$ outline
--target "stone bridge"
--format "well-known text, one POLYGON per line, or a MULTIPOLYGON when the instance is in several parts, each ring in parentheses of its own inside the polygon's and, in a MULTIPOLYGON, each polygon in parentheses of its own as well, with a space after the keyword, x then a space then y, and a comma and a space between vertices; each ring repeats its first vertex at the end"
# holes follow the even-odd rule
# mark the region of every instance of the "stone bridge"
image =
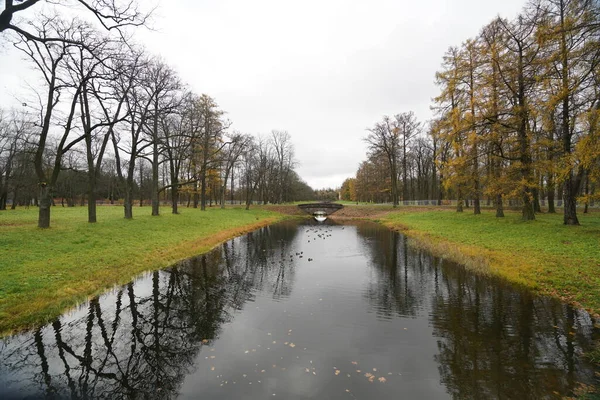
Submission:
POLYGON ((331 203, 309 203, 305 204, 301 204, 297 206, 307 213, 313 215, 316 213, 325 213, 326 215, 330 215, 339 210, 343 208, 343 204, 331 203))

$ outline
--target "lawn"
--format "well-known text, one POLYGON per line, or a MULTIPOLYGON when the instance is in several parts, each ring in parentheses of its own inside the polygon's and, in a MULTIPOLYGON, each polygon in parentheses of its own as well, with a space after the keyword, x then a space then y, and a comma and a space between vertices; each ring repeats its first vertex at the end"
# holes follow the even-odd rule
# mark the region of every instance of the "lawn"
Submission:
POLYGON ((247 211, 242 208, 210 208, 203 212, 198 209, 182 208, 180 215, 173 215, 168 208, 163 208, 161 216, 151 217, 149 207, 134 209, 134 220, 124 220, 122 207, 105 206, 98 208, 98 223, 88 224, 86 207, 67 208, 57 207, 52 208, 51 228, 46 230, 37 228, 37 208, 0 211, 0 333, 2 334, 47 322, 71 307, 117 284, 124 284, 142 272, 165 267, 178 261, 207 251, 223 241, 282 219, 282 214, 257 208, 247 211))
POLYGON ((379 218, 380 222, 393 228, 405 231, 408 235, 414 237, 420 245, 429 249, 438 255, 447 257, 484 273, 491 273, 534 289, 542 293, 556 296, 587 309, 597 315, 600 311, 600 213, 579 214, 581 226, 563 226, 561 214, 538 214, 535 221, 523 222, 517 212, 508 212, 506 218, 496 218, 493 210, 484 210, 480 216, 467 212, 459 213, 449 210, 436 209, 429 211, 400 210, 379 218))

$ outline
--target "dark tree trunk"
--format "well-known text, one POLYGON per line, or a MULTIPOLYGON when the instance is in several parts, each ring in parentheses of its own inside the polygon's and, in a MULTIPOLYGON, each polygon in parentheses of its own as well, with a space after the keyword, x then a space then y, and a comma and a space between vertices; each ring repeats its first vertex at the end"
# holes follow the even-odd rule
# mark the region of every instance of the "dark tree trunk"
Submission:
POLYGON ((503 204, 502 194, 497 194, 495 200, 496 212, 496 216, 497 218, 501 218, 504 217, 503 204))
POLYGON ((133 193, 132 186, 130 186, 128 182, 125 187, 124 202, 124 218, 127 219, 132 219, 133 217, 133 193))
POLYGON ((38 227, 41 228, 50 228, 50 220, 51 202, 52 192, 51 187, 41 183, 39 194, 39 204, 38 227))
POLYGON ((90 174, 88 182, 88 223, 96 223, 97 221, 96 193, 96 182, 95 173, 93 170, 90 174))
POLYGON ((172 202, 172 214, 178 214, 179 191, 178 181, 177 177, 176 179, 172 180, 171 196, 172 202))
POLYGON ((200 201, 201 209, 203 212, 206 208, 206 171, 204 168, 201 173, 201 186, 200 201))
POLYGON ((199 201, 198 186, 197 181, 195 181, 194 184, 193 204, 193 208, 198 208, 199 201))
POLYGON ((4 189, 0 195, 0 210, 6 210, 7 200, 8 195, 7 191, 4 191, 4 189))
POLYGON ((584 191, 586 198, 584 206, 584 214, 587 214, 589 210, 588 211, 589 205, 589 201, 588 197, 589 193, 589 170, 586 174, 585 180, 584 191))
POLYGON ((13 200, 11 206, 11 210, 15 210, 16 208, 18 195, 17 190, 18 190, 16 186, 13 191, 13 200))
POLYGON ((534 188, 532 191, 533 195, 533 208, 535 213, 541 213, 541 208, 539 198, 539 190, 538 188, 534 188))
POLYGON ((571 172, 569 177, 565 183, 563 189, 563 210, 564 216, 563 220, 565 225, 579 225, 576 209, 576 195, 573 191, 573 177, 571 172))
POLYGON ((159 185, 158 178, 158 171, 159 167, 158 162, 158 144, 156 139, 155 142, 153 151, 152 174, 152 186, 151 201, 152 211, 151 216, 159 216, 159 200, 158 183, 159 185))
POLYGON ((555 204, 555 189, 554 178, 553 174, 549 174, 548 178, 547 193, 548 191, 547 197, 548 195, 548 213, 556 213, 555 204))

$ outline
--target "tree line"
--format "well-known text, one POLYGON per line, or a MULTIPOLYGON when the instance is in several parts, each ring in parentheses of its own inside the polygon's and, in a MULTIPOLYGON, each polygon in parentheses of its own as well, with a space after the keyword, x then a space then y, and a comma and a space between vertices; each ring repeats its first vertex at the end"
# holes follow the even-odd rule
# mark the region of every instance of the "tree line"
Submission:
POLYGON ((497 217, 503 217, 505 203, 519 204, 523 220, 535 220, 535 212, 541 212, 540 199, 546 199, 549 213, 556 213, 556 199, 562 199, 564 225, 578 225, 577 202, 583 204, 585 213, 590 202, 599 197, 597 190, 600 183, 600 3, 596 0, 535 0, 528 3, 513 21, 498 17, 483 27, 478 35, 448 49, 444 55, 440 71, 435 74, 439 91, 432 106, 435 116, 426 126, 417 122, 412 112, 385 117, 372 128, 365 140, 369 147, 368 160, 361 164, 355 178, 345 181, 341 193, 352 200, 399 203, 399 199, 456 199, 459 213, 472 200, 474 214, 480 213, 482 199, 494 203, 497 217))
POLYGON ((276 130, 259 137, 231 130, 231 122, 213 97, 192 91, 163 59, 150 54, 133 42, 121 27, 143 24, 146 16, 129 6, 119 9, 114 2, 99 2, 92 15, 102 19, 110 10, 115 25, 101 24, 107 29, 97 29, 91 21, 62 18, 58 12, 39 15, 27 23, 27 31, 14 26, 6 37, 30 63, 41 78, 41 84, 34 88, 35 104, 23 103, 23 110, 0 110, 0 209, 5 209, 10 199, 13 205, 34 202, 39 208, 38 227, 50 227, 50 210, 57 197, 71 207, 78 200, 87 202, 89 223, 97 220, 96 205, 98 200, 123 201, 125 218, 132 218, 135 198, 149 198, 153 215, 158 215, 161 196, 170 200, 173 213, 177 213, 180 201, 187 199, 187 205, 202 208, 217 202, 222 207, 235 196, 248 207, 254 200, 275 203, 313 197, 312 190, 295 172, 294 149, 289 132, 276 130))

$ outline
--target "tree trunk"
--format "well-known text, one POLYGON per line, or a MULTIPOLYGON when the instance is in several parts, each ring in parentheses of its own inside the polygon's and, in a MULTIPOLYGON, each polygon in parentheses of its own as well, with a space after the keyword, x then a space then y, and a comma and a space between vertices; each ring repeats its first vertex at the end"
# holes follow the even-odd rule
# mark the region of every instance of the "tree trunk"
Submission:
POLYGON ((159 167, 158 162, 158 146, 157 139, 155 139, 154 147, 153 151, 152 174, 152 188, 151 199, 152 211, 151 216, 159 216, 159 196, 158 187, 159 183, 158 178, 158 172, 159 167))
POLYGON ((51 204, 52 192, 51 187, 41 183, 39 194, 39 204, 38 227, 41 228, 50 228, 50 218, 51 204))
POLYGON ((497 218, 501 218, 504 217, 503 204, 502 194, 497 194, 495 200, 496 212, 496 216, 497 218))
POLYGON ((97 221, 96 193, 96 182, 95 171, 93 170, 89 173, 88 184, 88 223, 96 223, 97 221))
POLYGON ((172 183, 171 195, 172 199, 172 214, 178 214, 178 208, 179 194, 178 181, 176 178, 172 183))
POLYGON ((537 188, 533 188, 532 192, 533 194, 533 208, 535 213, 541 213, 541 208, 539 198, 539 189, 537 188))
POLYGON ((548 201, 548 213, 556 213, 555 204, 555 189, 554 178, 553 174, 549 174, 548 179, 547 189, 548 195, 547 193, 548 201))
POLYGON ((589 203, 588 194, 589 196, 589 170, 586 174, 585 181, 584 189, 585 199, 584 209, 583 213, 586 214, 588 213, 589 203))
POLYGON ((197 181, 195 181, 194 184, 193 204, 193 208, 198 208, 199 201, 198 186, 197 181))
POLYGON ((206 206, 206 169, 203 169, 201 173, 201 189, 200 198, 201 210, 205 212, 206 206))
POLYGON ((15 187, 13 191, 13 198, 11 206, 11 210, 15 210, 16 209, 17 201, 17 187, 15 187))
POLYGON ((563 201, 564 219, 564 225, 580 225, 577 217, 576 208, 576 203, 575 196, 570 194, 570 185, 568 181, 564 185, 563 201))
POLYGON ((124 218, 127 219, 132 219, 133 217, 133 190, 132 185, 129 184, 129 178, 126 184, 124 198, 124 218))
POLYGON ((6 190, 2 190, 2 192, 0 195, 0 210, 6 210, 6 207, 8 194, 6 190))

